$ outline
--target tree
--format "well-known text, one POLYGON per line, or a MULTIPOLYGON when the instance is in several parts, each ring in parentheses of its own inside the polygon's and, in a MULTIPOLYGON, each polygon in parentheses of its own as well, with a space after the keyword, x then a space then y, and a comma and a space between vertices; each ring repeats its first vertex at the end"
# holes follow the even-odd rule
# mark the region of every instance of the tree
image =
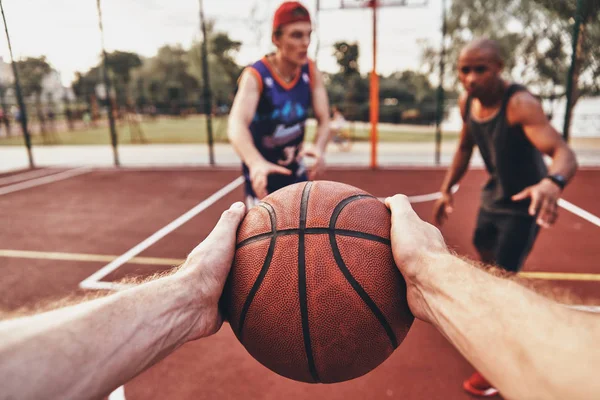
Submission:
POLYGON ((91 106, 91 96, 95 96, 96 86, 101 83, 102 79, 101 80, 100 66, 92 67, 87 73, 75 72, 75 79, 72 83, 73 92, 79 102, 83 102, 91 106))
POLYGON ((359 48, 358 43, 336 42, 333 46, 334 50, 333 54, 335 57, 339 67, 340 67, 340 73, 347 77, 352 75, 359 74, 359 67, 358 63, 359 55, 359 48))
POLYGON ((34 57, 29 57, 24 60, 17 61, 17 68, 19 72, 19 75, 22 86, 23 95, 26 97, 35 96, 38 100, 41 95, 43 78, 52 71, 52 68, 44 56, 36 58, 34 57))
MULTIPOLYGON (((600 3, 596 0, 587 0, 582 3, 581 16, 581 23, 579 27, 577 42, 575 46, 575 55, 573 67, 573 85, 571 95, 572 106, 569 110, 568 118, 570 122, 575 105, 581 96, 600 93, 600 49, 598 45, 600 41, 600 3)), ((542 76, 548 77, 555 85, 560 85, 566 89, 566 75, 564 71, 568 68, 564 60, 566 55, 560 54, 562 49, 572 47, 570 42, 561 41, 564 35, 554 34, 551 39, 551 45, 546 54, 546 62, 539 60, 538 65, 542 76), (560 65, 561 74, 557 76, 552 66, 558 70, 560 65)), ((560 21, 563 29, 573 32, 573 28, 569 29, 571 20, 576 16, 577 8, 577 2, 572 0, 557 2, 546 0, 537 0, 542 8, 548 13, 548 19, 560 21)), ((570 126, 565 133, 568 138, 570 126)))
POLYGON ((34 97, 38 119, 40 123, 40 129, 45 141, 47 141, 45 119, 45 113, 42 107, 41 95, 42 93, 42 85, 44 77, 52 71, 52 68, 46 60, 45 56, 40 57, 29 57, 24 60, 17 61, 17 66, 19 73, 20 80, 22 84, 23 97, 34 97))
MULTIPOLYGON (((576 0, 557 1, 551 0, 453 0, 448 14, 447 23, 448 41, 447 60, 455 67, 446 69, 450 79, 456 86, 457 80, 455 64, 462 47, 475 37, 486 37, 497 40, 502 49, 507 71, 519 81, 531 86, 541 97, 553 99, 565 96, 565 86, 570 57, 572 26, 575 13, 576 0)), ((576 62, 577 91, 573 99, 573 106, 582 95, 598 93, 600 89, 600 42, 600 3, 595 0, 586 0, 576 62)), ((422 58, 428 72, 433 72, 439 62, 439 53, 436 46, 428 44, 423 50, 422 58)))
POLYGON ((167 108, 173 113, 178 113, 182 106, 196 100, 199 86, 198 80, 189 73, 189 52, 178 45, 165 45, 159 49, 156 55, 143 61, 142 66, 132 72, 133 85, 129 88, 135 93, 138 100, 145 93, 150 93, 150 98, 155 100, 158 107, 163 109, 167 108), (143 87, 139 86, 140 79, 143 87))
MULTIPOLYGON (((214 21, 209 21, 206 25, 206 29, 208 40, 208 61, 210 81, 211 88, 214 95, 214 100, 217 105, 221 105, 230 104, 236 89, 238 79, 242 69, 236 62, 234 57, 241 47, 241 42, 232 40, 226 33, 214 31, 214 21)), ((190 64, 189 73, 195 77, 199 82, 203 81, 203 73, 201 48, 202 42, 195 42, 189 52, 190 64)))
POLYGON ((131 71, 136 68, 142 65, 142 60, 138 54, 130 52, 114 51, 114 52, 107 54, 107 60, 106 62, 108 69, 112 76, 117 94, 117 101, 121 104, 127 103, 128 95, 128 87, 131 81, 131 71))
POLYGON ((229 78, 230 82, 235 83, 241 71, 240 67, 236 62, 234 58, 236 54, 241 48, 241 42, 230 39, 226 33, 218 32, 210 39, 210 43, 208 47, 210 54, 214 55, 218 64, 229 78))

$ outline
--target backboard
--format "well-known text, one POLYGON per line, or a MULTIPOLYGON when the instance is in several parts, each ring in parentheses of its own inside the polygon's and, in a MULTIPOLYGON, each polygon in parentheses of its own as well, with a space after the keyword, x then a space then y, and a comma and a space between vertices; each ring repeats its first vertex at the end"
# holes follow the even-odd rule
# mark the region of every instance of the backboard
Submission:
POLYGON ((376 1, 378 8, 383 7, 423 7, 428 5, 428 0, 320 0, 317 2, 320 10, 350 9, 371 8, 376 1))

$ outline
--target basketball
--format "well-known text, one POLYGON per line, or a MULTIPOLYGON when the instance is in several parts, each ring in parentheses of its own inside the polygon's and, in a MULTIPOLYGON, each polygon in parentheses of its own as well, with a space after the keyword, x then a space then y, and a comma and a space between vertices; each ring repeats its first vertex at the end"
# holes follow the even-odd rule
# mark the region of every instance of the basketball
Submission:
POLYGON ((382 363, 404 339, 414 319, 408 307, 405 282, 394 263, 390 243, 390 213, 381 201, 360 189, 336 182, 316 181, 295 184, 274 192, 247 213, 238 230, 235 258, 224 293, 224 311, 236 336, 251 355, 266 367, 283 376, 299 381, 313 383, 331 383, 345 381, 364 375, 382 363))

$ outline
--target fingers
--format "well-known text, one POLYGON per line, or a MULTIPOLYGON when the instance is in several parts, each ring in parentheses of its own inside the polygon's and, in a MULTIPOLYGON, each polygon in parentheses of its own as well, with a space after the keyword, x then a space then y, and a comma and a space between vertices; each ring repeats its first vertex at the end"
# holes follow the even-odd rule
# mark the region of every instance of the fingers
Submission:
POLYGON ((537 193, 536 192, 532 192, 531 197, 531 203, 529 209, 529 213, 532 217, 533 216, 537 215, 540 208, 541 207, 543 198, 537 193))
POLYGON ((434 205, 434 220, 437 226, 442 226, 445 221, 447 218, 447 211, 444 203, 440 202, 439 202, 434 205))
POLYGON ((223 212, 219 220, 211 232, 205 240, 214 239, 217 237, 229 236, 233 234, 235 236, 238 227, 245 215, 246 208, 243 202, 237 202, 229 206, 231 207, 223 212))
POLYGON ((543 203, 540 210, 537 220, 537 224, 545 228, 549 228, 554 224, 556 220, 558 215, 557 210, 557 205, 555 201, 550 198, 546 198, 543 203))
POLYGON ((261 199, 267 196, 267 194, 268 194, 266 189, 267 185, 267 177, 264 175, 261 175, 254 177, 251 179, 252 185, 252 187, 258 199, 261 199))
POLYGON ((238 227, 245 215, 246 208, 243 202, 237 202, 232 204, 229 209, 223 212, 219 220, 209 235, 195 248, 190 252, 190 257, 201 254, 203 250, 207 250, 207 245, 209 250, 212 246, 209 243, 213 243, 217 246, 223 246, 229 244, 235 245, 235 239, 238 227))
POLYGON ((416 215, 409 201, 407 196, 399 194, 392 196, 385 199, 385 204, 391 211, 393 216, 399 216, 416 215))
POLYGON ((309 180, 314 180, 320 176, 324 170, 325 166, 324 162, 320 158, 311 169, 309 173, 309 180))
POLYGON ((513 201, 518 201, 523 200, 527 198, 531 195, 531 187, 529 187, 511 197, 513 201))
POLYGON ((240 223, 244 217, 246 209, 244 203, 239 201, 232 204, 229 209, 223 212, 220 219, 215 227, 222 227, 225 229, 232 229, 236 231, 240 223))
POLYGON ((306 149, 308 150, 303 150, 301 154, 303 158, 304 157, 316 157, 316 155, 314 151, 310 149, 306 149))
POLYGON ((293 172, 289 169, 275 164, 271 164, 269 167, 268 174, 274 173, 284 175, 291 175, 292 173, 293 172))

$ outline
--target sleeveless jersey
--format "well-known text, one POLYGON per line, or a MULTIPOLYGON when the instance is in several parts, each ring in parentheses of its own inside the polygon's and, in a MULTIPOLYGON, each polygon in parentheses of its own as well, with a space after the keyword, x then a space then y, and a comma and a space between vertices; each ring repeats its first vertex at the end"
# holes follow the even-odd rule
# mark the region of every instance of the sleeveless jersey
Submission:
MULTIPOLYGON (((308 111, 312 104, 312 86, 313 65, 311 61, 301 67, 300 72, 292 82, 287 83, 281 79, 273 69, 266 57, 247 68, 257 78, 261 92, 255 115, 249 127, 255 147, 267 161, 286 167, 292 171, 292 175, 288 176, 273 174, 268 177, 267 190, 270 193, 283 187, 306 179, 306 169, 299 155, 305 135, 305 123, 308 116, 308 111)), ((243 163, 243 171, 246 181, 246 190, 248 194, 254 195, 250 181, 248 167, 243 163)))
POLYGON ((473 119, 470 114, 472 98, 468 98, 466 103, 465 116, 468 132, 474 140, 478 147, 490 177, 483 189, 481 197, 481 207, 487 211, 520 215, 528 215, 529 199, 518 202, 511 201, 511 196, 518 193, 527 187, 538 183, 547 175, 547 169, 540 151, 529 141, 520 125, 509 126, 506 116, 506 108, 511 96, 517 92, 527 90, 523 86, 512 84, 507 89, 500 108, 496 115, 485 121, 478 121, 473 119))

